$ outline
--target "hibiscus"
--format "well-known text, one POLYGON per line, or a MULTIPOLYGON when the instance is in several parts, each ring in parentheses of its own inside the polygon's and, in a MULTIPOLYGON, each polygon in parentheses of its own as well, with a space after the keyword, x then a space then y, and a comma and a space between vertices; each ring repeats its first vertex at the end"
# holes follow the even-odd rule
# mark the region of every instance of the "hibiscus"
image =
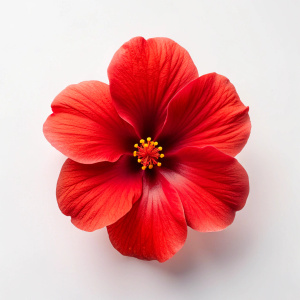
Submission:
POLYGON ((187 226, 202 232, 220 231, 233 223, 236 212, 244 207, 249 191, 248 174, 234 157, 240 152, 248 140, 251 126, 247 108, 241 101, 234 87, 226 77, 213 73, 199 77, 198 72, 188 52, 169 38, 154 38, 146 40, 138 36, 124 44, 115 54, 108 68, 109 85, 98 81, 87 81, 68 86, 52 102, 52 113, 47 119, 43 128, 45 137, 55 148, 68 157, 61 170, 57 185, 57 199, 60 210, 66 215, 71 217, 71 222, 81 230, 93 231, 106 226, 112 245, 123 255, 149 260, 166 261, 182 248, 187 236, 187 226))

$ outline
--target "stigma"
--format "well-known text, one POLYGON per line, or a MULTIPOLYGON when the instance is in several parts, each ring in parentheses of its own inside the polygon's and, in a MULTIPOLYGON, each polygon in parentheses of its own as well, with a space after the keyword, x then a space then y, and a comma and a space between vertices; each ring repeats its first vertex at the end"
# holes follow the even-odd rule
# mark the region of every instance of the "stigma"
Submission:
POLYGON ((163 147, 159 146, 157 141, 151 141, 150 137, 149 136, 146 140, 142 139, 140 140, 139 144, 135 144, 134 146, 137 150, 134 151, 133 154, 134 157, 137 157, 137 162, 141 164, 142 166, 142 170, 146 170, 147 168, 151 169, 155 166, 161 167, 161 162, 158 161, 159 158, 163 158, 164 154, 159 152, 161 152, 163 147))

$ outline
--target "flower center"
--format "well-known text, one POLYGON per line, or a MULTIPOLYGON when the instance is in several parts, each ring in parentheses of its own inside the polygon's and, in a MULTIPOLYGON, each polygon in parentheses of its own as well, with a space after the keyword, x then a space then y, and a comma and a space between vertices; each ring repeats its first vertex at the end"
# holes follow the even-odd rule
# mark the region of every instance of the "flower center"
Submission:
POLYGON ((162 151, 162 147, 157 147, 158 143, 159 142, 153 141, 152 142, 150 137, 148 137, 146 143, 144 139, 140 139, 140 145, 135 143, 134 147, 138 149, 132 153, 134 157, 138 157, 137 161, 142 164, 142 170, 144 170, 148 167, 150 169, 152 169, 155 164, 159 167, 161 166, 161 162, 158 161, 159 158, 163 158, 164 156, 165 155, 159 152, 162 151))

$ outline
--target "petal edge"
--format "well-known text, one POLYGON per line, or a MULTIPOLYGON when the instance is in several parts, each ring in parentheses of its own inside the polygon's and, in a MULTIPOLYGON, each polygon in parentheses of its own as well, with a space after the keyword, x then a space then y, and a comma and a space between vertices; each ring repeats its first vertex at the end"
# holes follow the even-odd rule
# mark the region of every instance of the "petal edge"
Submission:
POLYGON ((225 154, 213 147, 209 146, 203 148, 189 147, 180 150, 173 155, 173 170, 169 169, 162 169, 163 174, 174 187, 178 193, 183 204, 184 210, 188 225, 194 229, 202 232, 223 230, 233 222, 235 216, 235 212, 243 208, 249 193, 249 182, 247 173, 235 158, 225 154))
POLYGON ((135 128, 141 138, 149 136, 154 137, 160 129, 164 122, 166 114, 166 108, 168 103, 175 94, 189 82, 198 77, 198 72, 188 52, 182 47, 173 41, 167 38, 154 38, 146 40, 141 37, 137 37, 130 40, 121 47, 115 54, 108 68, 108 74, 110 85, 111 94, 117 110, 121 116, 135 128))
POLYGON ((123 156, 116 163, 106 162, 102 162, 95 164, 81 164, 71 160, 67 159, 61 170, 57 184, 57 199, 60 210, 67 216, 71 216, 71 220, 74 225, 80 229, 87 231, 93 231, 102 228, 115 222, 126 214, 131 208, 133 203, 139 199, 142 191, 142 175, 140 170, 135 170, 130 168, 133 162, 131 157, 123 156))
POLYGON ((130 145, 134 144, 137 138, 133 128, 118 115, 114 107, 111 99, 108 85, 97 81, 86 81, 74 85, 70 85, 57 96, 51 105, 53 112, 47 119, 43 126, 43 131, 46 138, 54 147, 68 157, 75 161, 88 164, 95 163, 102 161, 116 161, 122 154, 131 152, 130 145))
POLYGON ((217 148, 221 151, 232 156, 237 155, 245 145, 250 135, 251 125, 248 113, 249 107, 244 106, 239 97, 234 87, 226 77, 215 73, 211 73, 202 76, 191 82, 175 95, 169 104, 167 118, 159 138, 166 144, 165 147, 174 151, 184 147, 194 146, 196 147, 213 146, 217 148))
POLYGON ((143 187, 143 194, 140 200, 135 203, 130 211, 125 216, 115 223, 107 227, 109 237, 113 246, 122 254, 126 256, 131 256, 145 260, 157 260, 162 263, 172 257, 175 253, 181 249, 186 239, 187 231, 187 227, 181 202, 177 194, 164 177, 157 173, 157 179, 144 178, 143 187))

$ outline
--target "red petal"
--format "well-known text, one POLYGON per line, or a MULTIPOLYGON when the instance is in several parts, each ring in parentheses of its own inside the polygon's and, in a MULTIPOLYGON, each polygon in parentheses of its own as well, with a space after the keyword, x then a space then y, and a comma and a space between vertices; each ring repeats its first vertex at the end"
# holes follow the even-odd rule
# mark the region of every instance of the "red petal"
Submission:
POLYGON ((135 203, 130 212, 114 224, 108 226, 108 231, 111 242, 116 249, 124 255, 131 256, 146 260, 151 260, 155 259, 161 262, 165 261, 172 257, 175 253, 181 249, 185 241, 187 233, 187 227, 181 202, 177 194, 165 178, 158 173, 156 178, 144 178, 143 187, 143 194, 141 199, 135 203))
POLYGON ((112 97, 119 113, 123 118, 135 127, 140 137, 155 136, 163 124, 165 119, 167 105, 172 97, 182 88, 192 80, 198 77, 198 72, 190 56, 186 50, 170 39, 164 38, 154 38, 146 40, 141 37, 136 37, 127 42, 117 51, 112 60, 108 69, 108 73, 112 97))
POLYGON ((188 225, 194 229, 201 231, 216 231, 224 229, 233 222, 236 211, 242 209, 245 204, 249 191, 249 185, 248 176, 246 172, 236 159, 221 152, 211 146, 203 148, 190 147, 182 149, 169 158, 173 160, 174 172, 167 169, 161 169, 163 174, 170 183, 177 191, 184 206, 184 210, 188 225))
POLYGON ((200 77, 189 84, 180 91, 171 101, 168 108, 168 114, 165 125, 159 138, 160 144, 166 148, 174 150, 182 147, 191 146, 202 147, 208 145, 214 146, 223 152, 228 154, 234 156, 240 152, 246 143, 250 134, 251 125, 248 113, 248 108, 243 105, 234 87, 226 77, 213 73, 200 77))
POLYGON ((122 119, 117 113, 112 103, 108 85, 97 81, 88 81, 74 85, 70 85, 55 98, 52 104, 53 114, 49 116, 45 123, 43 128, 45 136, 51 144, 65 155, 73 160, 82 163, 93 163, 103 161, 116 161, 120 156, 126 152, 131 152, 133 146, 137 138, 132 127, 122 119))
POLYGON ((141 197, 142 187, 142 180, 141 171, 132 170, 132 164, 136 162, 130 156, 122 156, 116 163, 102 162, 95 164, 81 164, 68 159, 63 166, 57 184, 57 198, 59 207, 64 214, 72 217, 72 223, 79 228, 86 231, 93 231, 113 223, 126 214, 131 208, 133 203, 141 197))

